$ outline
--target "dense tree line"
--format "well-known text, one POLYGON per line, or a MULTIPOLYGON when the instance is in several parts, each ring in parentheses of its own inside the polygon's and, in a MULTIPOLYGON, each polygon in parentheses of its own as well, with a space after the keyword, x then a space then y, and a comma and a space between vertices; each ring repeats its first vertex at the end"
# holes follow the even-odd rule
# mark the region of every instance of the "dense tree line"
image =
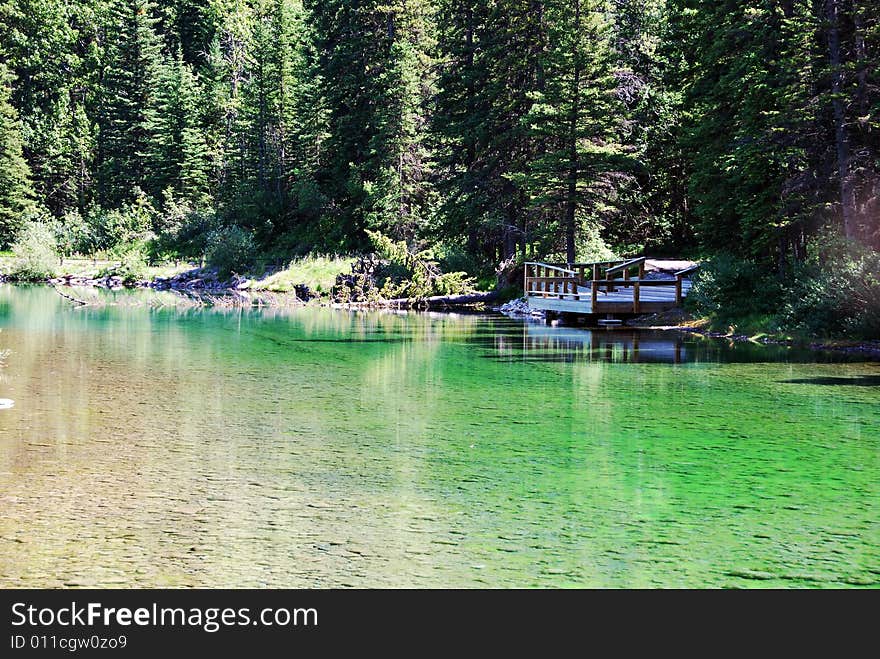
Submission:
POLYGON ((474 270, 531 255, 572 261, 598 255, 609 246, 619 253, 726 250, 776 268, 805 258, 813 238, 832 230, 877 249, 880 243, 880 4, 864 0, 208 0, 0 0, 0 244, 7 247, 29 221, 49 222, 69 251, 89 252, 133 240, 149 240, 171 254, 204 251, 208 237, 246 236, 267 252, 355 251, 366 247, 372 230, 423 248, 432 244, 474 270))

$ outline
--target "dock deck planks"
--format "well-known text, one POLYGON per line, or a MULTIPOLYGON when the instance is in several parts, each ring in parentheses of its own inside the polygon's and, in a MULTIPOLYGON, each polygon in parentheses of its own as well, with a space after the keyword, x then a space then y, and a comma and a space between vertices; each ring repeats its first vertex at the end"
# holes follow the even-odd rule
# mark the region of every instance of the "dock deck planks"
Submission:
POLYGON ((594 314, 621 315, 637 313, 658 313, 679 307, 690 292, 692 282, 688 276, 699 266, 691 266, 676 273, 672 279, 645 279, 645 257, 628 261, 560 265, 534 262, 525 264, 525 293, 531 308, 550 312, 586 315, 594 314), (635 271, 636 277, 630 278, 630 271, 635 271))

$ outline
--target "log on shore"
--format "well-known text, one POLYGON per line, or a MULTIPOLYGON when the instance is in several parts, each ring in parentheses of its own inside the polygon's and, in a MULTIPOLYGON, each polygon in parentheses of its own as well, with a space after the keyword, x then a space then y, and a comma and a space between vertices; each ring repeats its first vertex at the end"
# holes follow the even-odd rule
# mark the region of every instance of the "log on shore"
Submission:
POLYGON ((341 303, 337 306, 346 307, 365 307, 382 308, 386 307, 401 308, 415 308, 420 309, 461 307, 492 302, 497 299, 498 294, 495 290, 490 292, 439 296, 433 296, 426 298, 402 298, 367 302, 341 303))
POLYGON ((409 298, 401 298, 394 300, 386 300, 384 304, 397 307, 419 307, 423 308, 438 307, 466 307, 475 304, 483 304, 494 301, 498 296, 497 291, 490 291, 487 293, 468 293, 461 295, 436 295, 419 299, 409 298))

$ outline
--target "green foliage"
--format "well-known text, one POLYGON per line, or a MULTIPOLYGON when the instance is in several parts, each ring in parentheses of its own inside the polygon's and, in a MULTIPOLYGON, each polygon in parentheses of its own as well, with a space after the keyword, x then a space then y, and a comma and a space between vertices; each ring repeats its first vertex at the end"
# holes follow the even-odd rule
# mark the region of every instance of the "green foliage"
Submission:
POLYGON ((287 292, 293 291, 296 286, 305 285, 312 291, 319 293, 326 293, 330 291, 334 284, 338 275, 350 270, 354 259, 340 256, 310 255, 306 257, 296 259, 290 262, 288 267, 258 282, 259 289, 287 292))
POLYGON ((222 223, 214 211, 208 210, 197 210, 188 200, 179 200, 168 191, 160 212, 156 215, 154 222, 158 235, 151 245, 152 259, 159 260, 176 258, 191 259, 202 259, 208 248, 208 238, 213 232, 222 228, 222 223))
POLYGON ((117 254, 119 262, 98 272, 99 277, 121 277, 123 285, 132 286, 145 279, 147 273, 146 248, 142 243, 135 243, 119 250, 117 254))
POLYGON ((4 64, 0 61, 0 248, 8 247, 16 237, 23 224, 25 213, 32 204, 31 200, 33 193, 30 181, 30 170, 22 154, 21 128, 17 112, 10 102, 11 92, 11 76, 4 64))
POLYGON ((12 246, 12 250, 16 258, 12 270, 9 274, 11 278, 24 281, 43 281, 54 276, 59 260, 55 236, 51 226, 42 222, 34 221, 26 224, 20 233, 19 237, 12 246))
POLYGON ((111 5, 110 45, 107 56, 108 61, 106 73, 102 81, 99 117, 98 150, 100 155, 99 182, 99 199, 104 206, 114 208, 129 202, 134 198, 135 191, 142 188, 149 190, 154 187, 156 178, 162 176, 162 163, 156 161, 157 139, 166 137, 159 134, 160 129, 167 128, 160 123, 159 81, 163 71, 161 44, 156 31, 156 6, 149 0, 115 0, 111 5))
POLYGON ((149 239, 153 236, 152 230, 157 214, 149 199, 137 188, 134 192, 134 200, 120 208, 111 210, 100 208, 93 209, 85 219, 89 229, 82 234, 90 241, 89 249, 77 250, 82 253, 91 253, 110 250, 118 246, 149 239))
POLYGON ((782 288, 779 281, 771 271, 752 261, 742 259, 731 254, 721 253, 702 264, 694 279, 694 283, 687 299, 688 304, 692 310, 699 314, 708 316, 722 325, 744 317, 774 313, 778 308, 782 292, 782 288))
POLYGON ((149 162, 152 172, 148 185, 154 198, 172 191, 179 197, 195 205, 203 205, 209 200, 209 156, 205 136, 199 128, 198 91, 197 77, 183 59, 182 52, 178 52, 176 60, 161 66, 157 66, 157 85, 154 111, 148 116, 151 135, 149 146, 149 162))
POLYGON ((872 339, 880 338, 880 254, 851 246, 842 250, 833 248, 823 250, 821 259, 800 267, 794 280, 786 294, 781 313, 782 326, 813 336, 849 336, 872 339))
POLYGON ((880 335, 880 254, 832 236, 824 236, 814 246, 808 261, 789 264, 783 271, 775 273, 762 265, 727 254, 719 255, 706 262, 697 276, 688 298, 688 305, 697 313, 707 316, 719 327, 734 325, 741 331, 792 332, 806 336, 875 338, 880 335))
POLYGON ((92 225, 82 216, 78 210, 73 210, 64 214, 60 219, 51 223, 59 253, 66 258, 77 254, 84 255, 94 253, 97 242, 92 225))
MULTIPOLYGON (((473 290, 473 279, 464 272, 441 272, 430 250, 412 252, 404 241, 396 242, 378 232, 366 231, 378 255, 389 262, 390 268, 385 271, 381 289, 381 296, 386 299, 406 298, 419 299, 437 295, 449 295, 467 293, 473 290)), ((376 278, 381 280, 381 274, 376 278)))
POLYGON ((245 272, 255 263, 257 256, 256 242, 251 232, 238 226, 228 226, 214 231, 208 236, 207 241, 206 259, 209 264, 217 268, 221 279, 233 274, 241 274, 245 272))
MULTIPOLYGON (((821 227, 830 225, 875 250, 880 248, 880 4, 864 2, 694 2, 690 0, 492 0, 244 0, 0 0, 0 248, 10 244, 35 207, 48 211, 60 254, 124 253, 124 246, 150 240, 149 257, 197 259, 224 251, 216 237, 228 234, 257 260, 370 249, 370 230, 413 252, 384 267, 388 294, 416 296, 468 287, 464 279, 446 273, 467 272, 486 283, 529 257, 587 261, 634 253, 677 256, 728 251, 740 262, 711 265, 695 293, 708 313, 770 322, 766 304, 747 301, 755 290, 783 301, 793 280, 804 286, 784 318, 805 330, 858 331, 855 312, 844 307, 851 298, 868 318, 874 288, 855 288, 810 260, 821 227), (814 325, 797 300, 829 305, 814 325)), ((857 282, 870 278, 863 256, 849 256, 857 282)))
POLYGON ((539 155, 531 159, 524 173, 517 177, 532 199, 532 204, 553 219, 544 226, 558 237, 564 236, 565 261, 576 262, 580 226, 586 218, 588 225, 594 226, 606 217, 613 206, 622 173, 635 167, 616 139, 624 114, 620 100, 614 92, 617 83, 612 73, 612 52, 610 47, 608 18, 600 11, 603 3, 590 0, 545 2, 549 47, 543 63, 543 80, 533 95, 534 103, 523 120, 529 127, 531 136, 539 146, 539 155))

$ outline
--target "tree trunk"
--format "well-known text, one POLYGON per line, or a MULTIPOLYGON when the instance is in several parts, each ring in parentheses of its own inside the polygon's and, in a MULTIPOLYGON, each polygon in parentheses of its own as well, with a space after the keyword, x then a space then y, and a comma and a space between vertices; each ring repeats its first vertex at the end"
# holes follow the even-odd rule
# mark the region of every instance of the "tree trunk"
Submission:
POLYGON ((829 50, 829 58, 832 70, 832 100, 835 129, 835 141, 839 182, 843 233, 848 238, 855 238, 855 199, 853 178, 851 174, 851 156, 848 132, 846 124, 846 109, 841 95, 843 88, 843 68, 840 39, 840 0, 826 0, 827 35, 829 50))

